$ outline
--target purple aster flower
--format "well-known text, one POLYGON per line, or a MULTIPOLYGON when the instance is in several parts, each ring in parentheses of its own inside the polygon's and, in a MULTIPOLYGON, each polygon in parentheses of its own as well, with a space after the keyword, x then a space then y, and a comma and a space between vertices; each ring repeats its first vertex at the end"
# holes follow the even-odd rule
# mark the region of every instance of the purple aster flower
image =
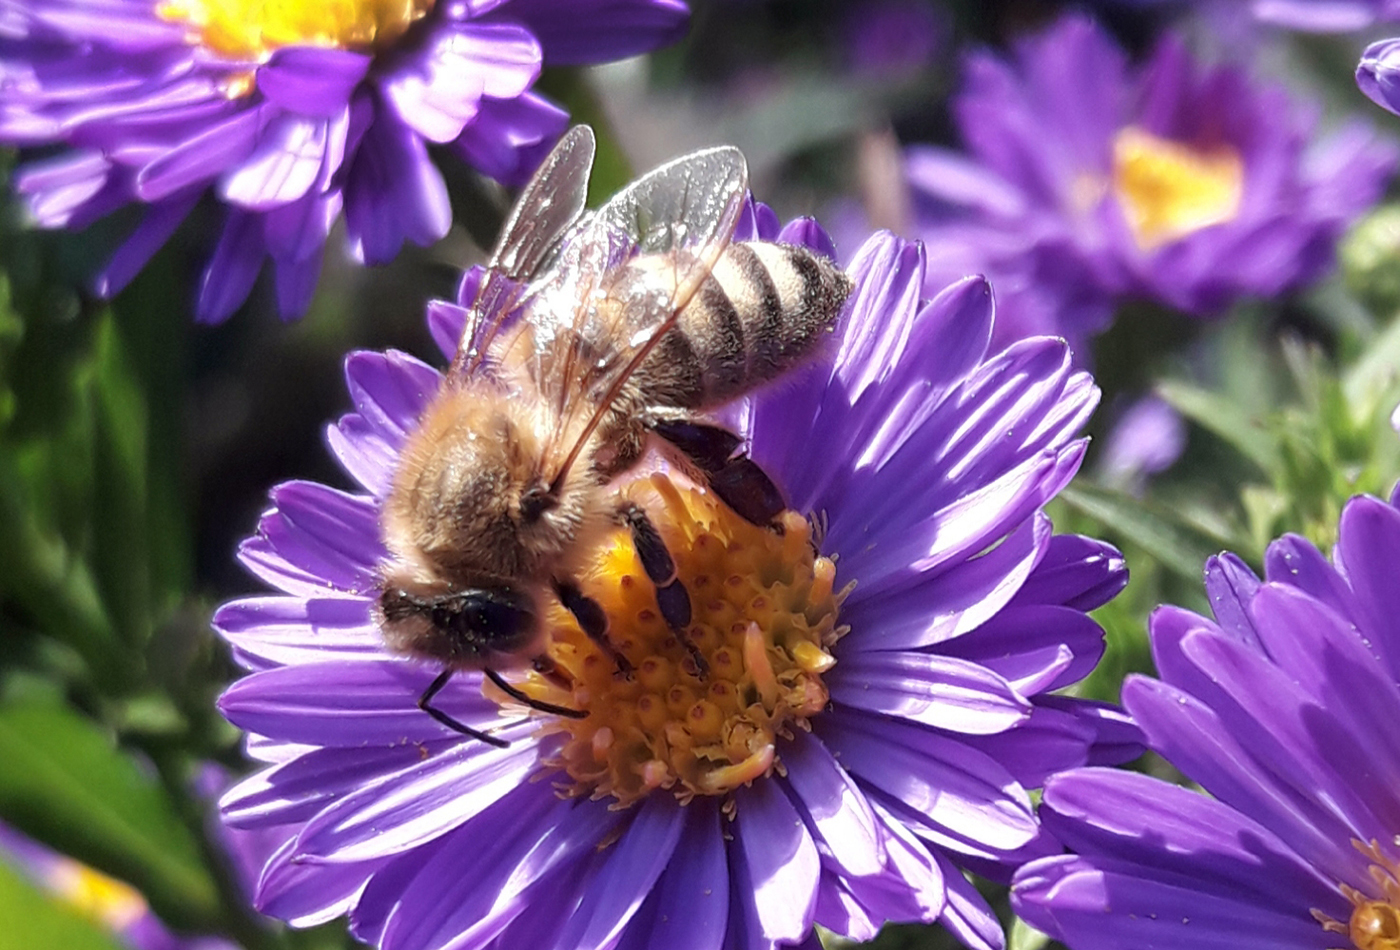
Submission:
MULTIPOLYGON (((352 493, 302 481, 281 485, 240 559, 279 593, 232 601, 214 621, 248 672, 219 702, 267 767, 224 797, 224 818, 239 827, 280 830, 284 843, 263 870, 256 905, 299 926, 349 913, 356 937, 387 950, 489 947, 749 948, 817 944, 812 924, 868 939, 885 920, 940 921, 972 948, 1001 947, 999 923, 960 869, 1007 877, 1017 862, 1058 850, 1037 825, 1026 791, 1067 765, 1119 761, 1135 753, 1136 732, 1107 707, 1054 694, 1090 672, 1102 650, 1102 630, 1084 613, 1110 599, 1127 580, 1119 553, 1096 540, 1055 534, 1040 507, 1072 477, 1085 447, 1075 434, 1098 400, 1091 378, 1072 370, 1063 341, 1039 338, 990 354, 991 298, 985 281, 967 278, 925 301, 923 250, 883 234, 870 239, 849 269, 856 289, 829 352, 781 383, 734 407, 728 419, 791 502, 780 533, 745 522, 672 472, 638 477, 619 489, 646 501, 697 609, 688 634, 710 666, 707 680, 685 672, 684 652, 664 626, 624 530, 581 583, 609 614, 609 635, 637 670, 626 678, 561 609, 550 615, 552 672, 520 674, 519 690, 563 699, 589 716, 572 720, 514 705, 476 674, 458 673, 433 701, 456 721, 510 741, 501 749, 448 730, 415 705, 439 670, 387 651, 373 617, 383 558, 378 516, 401 449, 441 379, 438 371, 402 353, 354 353, 345 366, 355 410, 327 429, 330 448, 361 488, 352 493)), ((831 256, 831 240, 810 220, 784 226, 759 205, 737 235, 805 244, 831 256)), ((445 355, 455 350, 464 311, 437 303, 429 321, 445 355)))
POLYGON ((1396 161, 1396 152, 1356 121, 1314 143, 1315 110, 1293 101, 1281 87, 1255 82, 1235 66, 1197 66, 1178 37, 1165 37, 1141 66, 1134 67, 1111 38, 1086 19, 1067 16, 1046 32, 1020 41, 1009 60, 987 51, 972 55, 952 109, 968 153, 914 146, 905 153, 913 204, 911 232, 928 243, 933 288, 961 273, 985 273, 997 288, 999 342, 1042 333, 1063 334, 1077 348, 1109 323, 1118 303, 1145 298, 1199 316, 1215 315, 1243 296, 1273 296, 1316 280, 1333 265, 1335 242, 1348 223, 1376 200, 1396 161))
POLYGON ((272 261, 279 311, 288 318, 303 314, 315 289, 328 232, 344 210, 348 248, 359 260, 379 264, 393 258, 405 240, 424 245, 443 236, 452 222, 447 192, 427 150, 436 143, 488 175, 512 184, 527 176, 566 125, 566 114, 531 90, 543 64, 593 63, 633 55, 675 38, 687 20, 683 0, 410 0, 397 4, 350 0, 316 4, 175 0, 15 0, 6 5, 0 49, 0 141, 23 146, 67 145, 58 155, 25 164, 14 178, 39 225, 79 228, 129 203, 145 205, 140 221, 98 276, 95 287, 105 296, 119 291, 169 237, 202 195, 212 192, 226 207, 219 239, 201 280, 196 308, 200 321, 223 321, 245 300, 266 259, 272 261))
POLYGON ((1096 769, 1073 770, 1050 780, 1040 811, 1046 826, 1075 853, 1035 861, 1018 872, 1013 900, 1024 919, 1078 950, 1130 946, 1384 950, 1400 932, 1400 751, 1395 724, 1400 718, 1400 636, 1394 572, 1400 553, 1400 511, 1376 498, 1353 498, 1343 510, 1331 563, 1305 539, 1287 535, 1268 547, 1263 581, 1229 553, 1206 563, 1206 586, 1215 619, 1167 606, 1151 617, 1151 641, 1161 680, 1134 676, 1124 684, 1123 701, 1155 749, 1213 797, 1142 775, 1096 769))
POLYGON ((182 937, 172 933, 152 911, 141 893, 126 883, 107 876, 34 840, 0 822, 0 860, 16 868, 37 887, 71 909, 114 935, 133 950, 237 950, 233 944, 216 937, 182 937))

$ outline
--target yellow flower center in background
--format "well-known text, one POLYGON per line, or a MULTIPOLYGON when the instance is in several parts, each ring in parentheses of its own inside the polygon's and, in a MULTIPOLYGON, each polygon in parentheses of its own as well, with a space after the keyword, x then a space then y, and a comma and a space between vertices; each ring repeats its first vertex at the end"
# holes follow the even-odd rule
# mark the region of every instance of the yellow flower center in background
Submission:
POLYGON ((321 0, 315 3, 304 0, 157 0, 156 14, 167 21, 186 22, 194 29, 191 41, 233 61, 264 62, 279 48, 296 45, 367 51, 394 42, 416 21, 431 11, 433 0, 321 0))
POLYGON ((836 663, 829 650, 844 631, 836 622, 843 594, 834 590, 835 562, 816 553, 811 524, 795 511, 783 512, 778 530, 751 525, 709 494, 656 475, 628 486, 624 493, 648 512, 667 545, 692 602, 692 622, 686 632, 709 667, 704 675, 660 616, 654 589, 638 561, 628 533, 620 529, 607 545, 594 576, 582 580, 585 592, 599 602, 610 619, 609 641, 635 666, 629 677, 585 635, 561 606, 549 618, 556 631, 547 652, 557 669, 547 676, 534 673, 519 686, 533 698, 589 712, 587 719, 547 718, 545 733, 565 733, 563 749, 549 764, 567 773, 569 794, 614 797, 622 808, 658 789, 668 789, 683 803, 698 795, 720 795, 781 768, 776 743, 825 708, 829 696, 820 676, 836 663))
POLYGON ((1114 139, 1113 191, 1125 215, 1139 248, 1147 252, 1209 226, 1232 221, 1239 212, 1243 191, 1243 166, 1237 151, 1224 145, 1205 152, 1178 142, 1160 138, 1133 126, 1121 130, 1114 139))
POLYGON ((1378 842, 1373 840, 1369 844, 1353 841, 1355 847, 1374 862, 1369 869, 1373 887, 1372 893, 1380 895, 1377 899, 1347 884, 1340 884, 1340 889, 1354 906, 1348 923, 1342 923, 1315 909, 1312 914, 1323 926, 1324 930, 1348 937, 1356 950, 1400 950, 1400 867, 1382 852, 1378 842))
POLYGON ((56 896, 86 918, 113 931, 122 931, 136 922, 147 910, 147 904, 140 892, 124 882, 112 878, 76 861, 64 858, 60 860, 46 875, 46 883, 56 896))

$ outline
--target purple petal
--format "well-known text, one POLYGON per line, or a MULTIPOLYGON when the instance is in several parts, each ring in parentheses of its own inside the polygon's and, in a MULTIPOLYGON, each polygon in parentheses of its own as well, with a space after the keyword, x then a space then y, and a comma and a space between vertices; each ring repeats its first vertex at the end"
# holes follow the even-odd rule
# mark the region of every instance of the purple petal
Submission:
POLYGON ((376 749, 350 748, 328 748, 316 749, 282 764, 249 777, 227 791, 220 801, 221 816, 230 826, 241 828, 264 828, 305 822, 324 808, 357 789, 380 781, 385 777, 422 761, 423 747, 409 744, 376 749))
POLYGON ((1312 543, 1297 535, 1287 534, 1269 544, 1265 557, 1266 579, 1271 582, 1284 583, 1299 589, 1325 604, 1339 615, 1353 622, 1351 591, 1346 582, 1312 543))
POLYGON ((416 851, 404 853, 396 862, 406 864, 412 877, 408 887, 392 881, 372 881, 354 916, 354 931, 361 939, 374 940, 386 950, 413 950, 449 946, 468 948, 485 946, 524 912, 549 919, 560 915, 539 912, 534 891, 541 881, 557 880, 559 869, 586 863, 605 839, 614 834, 624 815, 607 810, 604 804, 575 800, 559 801, 546 784, 524 783, 468 822, 443 836, 443 846, 423 861, 416 851))
POLYGON ((333 596, 338 592, 354 594, 373 592, 379 586, 378 565, 386 555, 379 539, 378 506, 371 498, 343 493, 314 482, 286 482, 269 492, 273 505, 260 519, 257 535, 242 542, 238 558, 254 574, 286 593, 304 596, 333 596))
POLYGON ((330 131, 329 120, 282 113, 271 121, 260 132, 256 146, 249 155, 221 177, 218 188, 219 196, 227 202, 253 210, 265 210, 300 199, 319 178, 327 154, 330 131))
POLYGON ((482 98, 475 118, 452 144, 452 149, 475 169, 507 185, 521 185, 528 179, 569 124, 569 114, 538 95, 527 93, 521 96, 507 99, 482 98))
POLYGON ((1123 700, 1155 750, 1160 750, 1176 767, 1215 796, 1245 814, 1260 819, 1295 851, 1338 880, 1364 879, 1364 862, 1349 844, 1352 836, 1344 831, 1338 839, 1336 820, 1310 791, 1301 794, 1264 766, 1231 735, 1239 717, 1226 722, 1192 697, 1157 681, 1130 676, 1123 686, 1123 700))
POLYGON ((432 368, 405 354, 394 351, 379 353, 360 351, 347 356, 345 367, 348 388, 357 411, 346 415, 327 429, 327 442, 347 472, 379 499, 387 495, 393 476, 399 465, 399 454, 408 433, 416 427, 419 415, 439 388, 441 376, 432 368))
POLYGON ((214 253, 203 272, 196 307, 196 320, 206 324, 222 323, 246 300, 261 269, 266 248, 263 236, 261 215, 230 208, 214 253))
POLYGON ((1023 846, 1039 832, 1026 793, 1000 763, 961 742, 926 728, 842 708, 814 721, 815 733, 828 745, 847 771, 917 814, 925 827, 974 842, 978 848, 1009 852, 1023 846))
POLYGON ((1013 728, 993 734, 969 737, 968 743, 1007 767, 1016 781, 1026 788, 1040 787, 1049 776, 1064 769, 1087 764, 1090 748, 1098 734, 1092 724, 1061 710, 1036 705, 1027 720, 1013 728))
POLYGON ((285 596, 262 596, 245 598, 227 603, 217 610, 211 622, 213 628, 233 646, 236 658, 249 669, 333 660, 382 659, 386 653, 378 623, 373 618, 371 600, 356 598, 312 598, 285 596))
POLYGON ((1104 542, 1077 535, 1057 535, 1050 538, 1047 551, 1030 576, 1018 591, 1012 601, 1015 605, 1036 604, 1061 605, 1084 611, 1092 610, 1108 602, 1124 588, 1128 581, 1128 571, 1122 555, 1116 548, 1104 542))
POLYGON ((253 905, 262 913, 280 918, 295 927, 312 927, 346 914, 366 882, 384 860, 379 860, 329 867, 304 864, 295 860, 295 839, 291 839, 269 860, 258 883, 253 905))
MULTIPOLYGON (((439 349, 448 360, 452 359, 455 355, 467 324, 469 310, 465 307, 442 301, 431 301, 427 307, 429 331, 439 349)), ((470 292, 465 294, 465 299, 469 301, 474 297, 475 290, 485 270, 478 265, 469 269, 463 277, 463 288, 465 292, 469 281, 471 285, 470 292)))
MULTIPOLYGON (((410 661, 394 659, 344 661, 329 660, 275 668, 246 676, 231 685, 218 702, 224 716, 248 731, 293 742, 348 748, 430 741, 458 735, 417 707, 418 700, 439 671, 410 661)), ((499 706, 480 695, 480 675, 461 673, 434 700, 435 707, 466 725, 482 728, 498 723, 499 706)), ((464 739, 466 745, 486 745, 464 739)))
POLYGON ((827 679, 832 701, 954 732, 983 735, 1002 732, 1029 718, 1032 705, 999 676, 982 665, 951 657, 905 651, 855 654, 843 657, 827 679))
POLYGON ((153 204, 137 226, 112 256, 94 281, 95 292, 106 299, 120 292, 137 275, 158 249, 166 243, 197 203, 201 194, 198 189, 188 193, 174 196, 164 201, 153 204))
POLYGON ((1194 950, 1276 950, 1281 947, 1323 950, 1339 942, 1304 911, 1273 900, 1263 903, 1243 900, 1231 893, 1204 893, 1187 878, 1167 883, 1140 879, 1133 869, 1123 869, 1108 861, 1093 863, 1074 855, 1033 862, 1018 875, 1014 899, 1017 912, 1034 926, 1046 930, 1080 950, 1107 950, 1125 947, 1190 947, 1194 950))
POLYGON ((445 235, 451 223, 451 210, 444 182, 429 158, 423 141, 404 126, 388 121, 376 121, 365 134, 352 165, 348 169, 344 193, 347 234, 366 264, 386 263, 396 255, 405 239, 425 246, 445 235))
POLYGON ((191 186, 210 182, 228 167, 241 161, 252 152, 264 121, 259 110, 243 110, 211 126, 199 134, 188 138, 147 165, 138 172, 135 182, 137 196, 146 201, 155 201, 191 186))
POLYGON ((725 820, 716 809, 694 802, 681 810, 684 825, 672 859, 659 878, 643 911, 647 920, 634 922, 624 934, 617 950, 652 950, 661 946, 671 950, 721 950, 728 923, 730 886, 726 855, 725 820))
POLYGON ((499 749, 477 741, 460 741, 455 747, 403 771, 374 786, 359 789, 326 808, 305 825, 297 840, 297 860, 312 864, 341 864, 374 859, 406 852, 457 827, 518 787, 538 766, 538 749, 527 739, 535 724, 528 723, 499 730, 500 736, 513 742, 511 748, 499 749))
POLYGON ((883 870, 885 855, 873 813, 864 795, 820 741, 801 731, 796 731, 791 741, 783 746, 781 756, 787 771, 788 786, 794 794, 795 804, 809 818, 809 826, 826 860, 844 875, 857 877, 878 874, 883 870))
POLYGON ((808 247, 822 256, 833 260, 837 258, 836 248, 830 235, 813 217, 799 217, 783 226, 775 237, 777 242, 808 247))
POLYGON ((577 65, 597 63, 634 56, 678 40, 686 29, 689 12, 682 0, 513 0, 501 9, 501 18, 523 21, 538 39, 548 65, 577 65))
MULTIPOLYGON (((1356 617, 1363 630, 1378 632, 1392 629, 1396 618, 1400 616, 1400 590, 1389 567, 1400 562, 1400 511, 1372 497, 1360 496, 1349 501, 1343 510, 1338 529, 1340 538, 1334 554, 1337 569, 1346 579, 1353 591, 1356 617)), ((1400 680, 1400 638, 1372 635, 1372 646, 1386 665, 1392 679, 1400 680)))
POLYGON ((330 118, 343 112, 350 101, 354 89, 365 76, 372 62, 372 57, 342 49, 291 46, 276 50, 267 63, 259 67, 256 73, 258 89, 272 102, 292 112, 305 116, 330 118))
POLYGON ((1258 636, 1248 616, 1248 603, 1259 587, 1260 581, 1240 558, 1228 552, 1208 559, 1205 565, 1205 583, 1207 595, 1220 628, 1237 636, 1243 641, 1258 646, 1258 636))
MULTIPOLYGON (((860 581, 843 606, 843 621, 853 628, 840 647, 843 658, 857 652, 908 649, 933 646, 976 629, 1011 602, 1043 557, 1051 540, 1051 525, 1048 518, 1039 513, 1021 525, 990 551, 921 578, 919 582, 902 590, 881 596, 865 596, 860 581)), ((838 569, 838 576, 844 577, 844 569, 838 569)))
POLYGON ((1117 864, 1139 864, 1143 876, 1164 880, 1194 880, 1203 891, 1247 893, 1260 902, 1300 907, 1321 906, 1338 900, 1329 883, 1296 856, 1265 827, 1211 797, 1139 774, 1105 769, 1084 769, 1067 772, 1047 784, 1041 814, 1048 830, 1070 849, 1086 854, 1111 854, 1117 864))
POLYGON ((802 939, 810 929, 815 906, 819 864, 817 850, 800 817, 791 803, 772 780, 760 780, 752 785, 736 789, 733 795, 736 811, 734 836, 737 842, 731 849, 732 872, 748 886, 739 888, 741 897, 753 915, 751 920, 765 940, 791 942, 802 939))
POLYGON ((589 881, 589 896, 570 916, 568 924, 555 945, 556 950, 578 947, 601 947, 610 945, 618 938, 672 858, 684 824, 685 810, 671 796, 653 794, 637 807, 621 840, 606 851, 603 866, 589 881))
POLYGON ((1092 671, 1104 651, 1103 632, 1096 622, 1081 612, 1070 608, 1050 606, 1007 607, 973 633, 945 643, 939 652, 980 663, 1006 679, 1017 692, 1028 696, 1077 683, 1092 671))
POLYGON ((384 93, 401 120, 410 128, 431 142, 444 143, 456 139, 478 112, 481 97, 512 98, 525 92, 539 75, 541 49, 530 31, 515 24, 469 22, 446 25, 437 31, 400 68, 380 81, 384 93))
POLYGON ((1362 92, 1379 105, 1392 112, 1400 113, 1400 39, 1387 39, 1370 44, 1363 53, 1356 71, 1356 80, 1362 92))
POLYGON ((1004 934, 1001 922, 974 885, 944 856, 935 850, 932 855, 942 870, 946 886, 947 901, 938 921, 970 950, 1004 950, 1004 934))
POLYGON ((277 303, 279 316, 285 321, 299 318, 309 309, 317 287, 321 269, 322 255, 317 253, 305 259, 299 260, 281 258, 274 260, 274 273, 277 303))

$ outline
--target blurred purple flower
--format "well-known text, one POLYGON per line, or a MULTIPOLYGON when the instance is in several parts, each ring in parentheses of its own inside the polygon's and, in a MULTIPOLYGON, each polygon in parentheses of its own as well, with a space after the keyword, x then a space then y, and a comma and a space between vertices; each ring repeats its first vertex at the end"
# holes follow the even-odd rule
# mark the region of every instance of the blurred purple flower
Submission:
POLYGON ((1234 21, 1241 17, 1298 31, 1332 33, 1356 31, 1378 23, 1400 19, 1400 0, 1095 0, 1099 7, 1193 9, 1206 14, 1210 22, 1234 21))
POLYGON ((1315 110, 1292 101, 1281 87, 1253 82, 1237 67, 1195 65, 1179 38, 1164 38, 1141 67, 1133 67, 1112 39, 1084 18, 1066 17, 1046 32, 1019 42, 1010 60, 985 51, 971 56, 953 109, 968 154, 932 147, 909 147, 905 156, 913 204, 911 232, 928 243, 931 287, 963 273, 986 273, 997 291, 998 343, 1045 332, 1064 335, 1077 350, 1109 323, 1119 303, 1143 297, 1197 316, 1214 316, 1240 297, 1275 295, 1318 279, 1333 265, 1335 241, 1350 222, 1376 200, 1396 162, 1396 151, 1357 121, 1314 143, 1315 110))
POLYGON ((1400 20, 1400 0, 1252 0, 1252 9, 1257 19, 1298 30, 1317 32, 1347 32, 1363 29, 1374 24, 1400 20))
POLYGON ((133 950, 237 950, 234 944, 217 937, 186 937, 173 934, 151 910, 141 893, 124 882, 109 877, 28 837, 0 822, 0 861, 12 865, 36 886, 76 912, 114 935, 133 950))
POLYGON ((1108 435, 1098 464, 1105 484, 1140 492, 1148 477, 1170 467, 1182 453, 1186 442, 1186 426, 1179 413, 1160 397, 1149 396, 1139 399, 1121 413, 1108 435))
POLYGON ((1214 620, 1169 606, 1159 608, 1150 622, 1154 657, 1162 678, 1130 677, 1123 687, 1123 700, 1154 748, 1214 798, 1143 775, 1095 769, 1074 770, 1050 780, 1040 810, 1047 827, 1075 853, 1034 861, 1017 873, 1013 902, 1026 921, 1078 950, 1133 946, 1323 950, 1347 945, 1372 950, 1393 945, 1400 916, 1400 732, 1400 608, 1394 574, 1400 554, 1400 510, 1365 495, 1345 506, 1331 563, 1304 538, 1288 535, 1269 546, 1262 583, 1236 556, 1226 554, 1206 562, 1206 585, 1214 620))
POLYGON ((845 17, 843 34, 849 66, 856 73, 878 77, 896 78, 917 72, 933 63, 947 42, 950 29, 945 12, 922 0, 867 0, 852 6, 845 17))
MULTIPOLYGON (((1085 614, 1121 590, 1127 574, 1116 550, 1081 536, 1054 536, 1041 508, 1074 474, 1085 447, 1075 434, 1098 400, 1091 378, 1072 370, 1063 342, 1040 338, 989 356, 992 310, 986 282, 967 278, 925 301, 923 251, 884 234, 860 249, 850 270, 856 290, 831 351, 789 380, 734 408, 730 419, 797 510, 822 520, 821 551, 840 558, 834 589, 859 581, 838 598, 842 635, 807 657, 815 708, 777 734, 764 767, 716 795, 654 785, 624 806, 565 766, 566 733, 608 713, 567 721, 512 706, 504 750, 448 732, 415 705, 438 670, 387 652, 372 615, 382 557, 377 514, 400 450, 441 376, 404 353, 354 353, 345 366, 356 409, 327 430, 332 450, 366 493, 356 495, 309 483, 284 483, 240 556, 247 568, 281 592, 230 602, 214 621, 249 674, 225 692, 220 709, 250 734, 249 752, 270 766, 226 795, 223 814, 234 826, 279 829, 285 842, 263 871, 256 901, 261 910, 305 926, 348 912, 356 937, 387 950, 482 947, 719 949, 818 945, 812 924, 868 939, 886 919, 940 921, 972 948, 1001 947, 1000 924, 960 868, 1006 877, 1019 861, 1058 850, 1038 829, 1026 790, 1067 765, 1119 761, 1136 753, 1136 734, 1116 711, 1050 693, 1087 675, 1102 652, 1102 630, 1085 614)), ((477 674, 459 673, 433 702, 478 730, 503 722, 477 674)), ((739 231, 833 251, 828 236, 809 221, 784 227, 762 206, 739 231)), ((462 312, 438 304, 431 324, 445 355, 454 348, 462 312)), ((706 571, 741 583, 746 561, 719 542, 726 559, 706 571)), ((648 743, 685 744, 690 724, 671 719, 648 743)))
POLYGON ((304 313, 316 288, 326 236, 344 210, 348 247, 359 260, 379 264, 393 258, 405 240, 424 245, 445 235, 452 219, 445 186, 427 151, 438 144, 486 174, 512 184, 527 176, 566 125, 567 114, 530 90, 544 64, 592 63, 634 55, 676 38, 687 20, 683 0, 409 0, 395 5, 346 0, 330 3, 217 3, 213 0, 14 0, 6 5, 0 49, 0 142, 24 146, 67 145, 66 151, 22 165, 14 179, 39 225, 79 228, 129 203, 146 205, 142 219, 96 279, 98 293, 113 295, 132 278, 205 194, 212 192, 226 207, 220 238, 202 277, 196 308, 200 321, 221 322, 245 300, 267 257, 272 260, 279 311, 288 319, 304 313))

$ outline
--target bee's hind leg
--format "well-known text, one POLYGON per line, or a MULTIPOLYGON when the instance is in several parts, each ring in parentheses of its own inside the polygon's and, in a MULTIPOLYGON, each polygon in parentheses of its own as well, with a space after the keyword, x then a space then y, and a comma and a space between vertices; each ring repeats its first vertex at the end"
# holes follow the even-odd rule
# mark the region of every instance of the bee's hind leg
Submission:
POLYGON ((688 419, 656 418, 648 421, 649 428, 681 452, 705 475, 709 487, 731 510, 751 523, 762 526, 774 526, 775 518, 787 507, 781 492, 758 464, 738 451, 742 441, 737 435, 721 427, 688 419))
POLYGON ((689 593, 678 577, 674 561, 662 538, 643 509, 631 502, 618 507, 618 518, 631 532, 636 552, 645 572, 655 587, 658 604, 662 617, 677 638, 688 651, 699 675, 703 678, 708 672, 708 663, 686 631, 692 619, 692 608, 689 593))

